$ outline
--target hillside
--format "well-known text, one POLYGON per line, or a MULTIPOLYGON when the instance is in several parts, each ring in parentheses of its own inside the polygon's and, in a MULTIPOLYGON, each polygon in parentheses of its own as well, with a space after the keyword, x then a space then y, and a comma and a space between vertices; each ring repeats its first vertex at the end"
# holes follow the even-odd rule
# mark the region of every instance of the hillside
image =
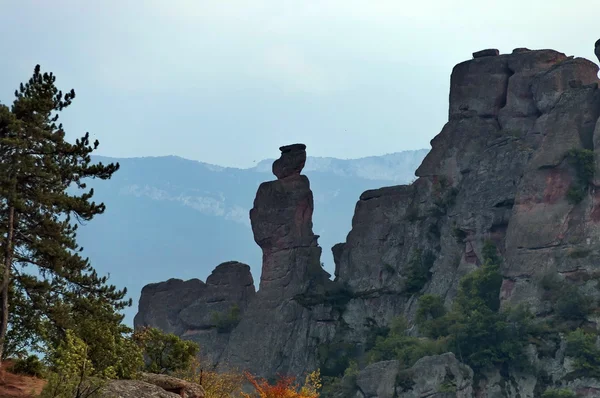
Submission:
MULTIPOLYGON (((263 166, 250 169, 226 168, 172 156, 168 157, 118 159, 95 157, 105 163, 118 161, 122 167, 111 180, 90 184, 96 187, 95 199, 107 203, 107 212, 80 229, 79 238, 86 254, 100 273, 110 273, 112 282, 119 286, 127 286, 130 295, 137 304, 141 288, 146 284, 172 278, 206 278, 217 264, 234 259, 249 264, 256 279, 260 277, 261 254, 252 237, 248 212, 259 185, 267 176, 263 166)), ((314 227, 324 251, 323 260, 327 268, 333 274, 333 262, 330 249, 334 244, 344 239, 349 230, 356 197, 364 190, 390 184, 398 179, 409 182, 425 154, 424 150, 353 160, 323 159, 313 159, 319 166, 309 173, 317 207, 315 214, 314 227)), ((131 324, 136 308, 129 308, 126 321, 131 324)))

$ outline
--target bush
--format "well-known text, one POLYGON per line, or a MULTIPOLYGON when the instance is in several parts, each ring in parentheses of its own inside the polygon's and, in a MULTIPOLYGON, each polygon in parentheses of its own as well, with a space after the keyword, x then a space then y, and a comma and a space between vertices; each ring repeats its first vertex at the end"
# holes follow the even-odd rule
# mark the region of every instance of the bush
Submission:
POLYGON ((542 398, 576 398, 577 396, 575 393, 570 390, 566 389, 548 389, 542 394, 542 398))
POLYGON ((100 376, 96 373, 92 363, 88 358, 88 346, 70 330, 67 330, 65 339, 50 355, 49 360, 51 367, 47 382, 42 391, 40 398, 87 398, 98 397, 100 389, 104 386, 104 382, 100 376))
POLYGON ((423 252, 422 250, 418 249, 412 255, 407 268, 405 286, 405 292, 411 294, 419 292, 427 283, 431 276, 430 270, 435 260, 435 257, 432 252, 428 251, 423 252))
POLYGON ((568 334, 567 339, 567 347, 566 354, 574 358, 574 369, 580 374, 591 377, 600 377, 600 350, 596 344, 596 335, 591 333, 587 333, 582 329, 580 328, 568 334))
POLYGON ((389 333, 385 336, 381 336, 377 338, 375 345, 367 354, 368 359, 370 363, 388 360, 400 360, 402 369, 410 367, 419 359, 425 356, 443 354, 447 348, 444 340, 434 340, 410 336, 406 335, 407 326, 406 319, 399 317, 392 320, 389 333))
POLYGON ((572 184, 567 193, 567 198, 571 204, 575 204, 580 203, 585 196, 594 177, 595 167, 594 156, 594 152, 590 150, 573 148, 567 152, 565 156, 569 162, 575 169, 578 181, 572 184))
POLYGON ((134 334, 134 340, 143 352, 146 371, 153 373, 169 373, 189 368, 193 360, 198 353, 200 347, 195 343, 190 341, 186 341, 173 334, 167 334, 155 328, 144 328, 137 330, 134 334))
POLYGON ((31 376, 41 378, 45 375, 46 368, 36 355, 31 355, 24 359, 18 359, 14 364, 11 369, 13 373, 31 376))
POLYGON ((551 302, 560 320, 567 321, 578 321, 585 320, 591 311, 593 306, 593 302, 591 298, 584 296, 575 286, 571 285, 566 282, 561 280, 557 275, 551 274, 546 274, 541 281, 541 285, 545 292, 545 298, 551 302))
POLYGON ((248 381, 256 391, 252 394, 241 393, 242 397, 247 398, 319 398, 318 390, 322 387, 320 373, 318 370, 307 375, 303 386, 299 386, 294 377, 279 376, 275 384, 270 384, 266 379, 258 379, 246 372, 245 374, 248 381))
POLYGON ((174 376, 187 381, 201 385, 204 389, 206 398, 228 398, 234 396, 239 396, 242 390, 245 379, 244 375, 240 372, 231 371, 219 373, 205 361, 195 358, 187 369, 175 372, 174 376))
POLYGON ((219 313, 215 312, 212 313, 212 321, 216 328, 219 333, 226 333, 231 332, 240 321, 240 309, 238 305, 234 304, 230 309, 228 313, 224 314, 219 313))
POLYGON ((419 300, 419 304, 415 320, 419 328, 421 333, 430 338, 436 338, 447 335, 447 329, 445 326, 445 321, 443 317, 447 314, 441 297, 433 295, 423 295, 419 300))

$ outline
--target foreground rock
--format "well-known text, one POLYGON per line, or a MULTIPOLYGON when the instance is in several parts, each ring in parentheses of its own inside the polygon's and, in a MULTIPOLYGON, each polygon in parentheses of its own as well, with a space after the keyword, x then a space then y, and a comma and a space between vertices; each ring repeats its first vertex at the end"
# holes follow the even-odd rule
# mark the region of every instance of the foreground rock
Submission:
POLYGON ((102 391, 103 397, 110 398, 173 398, 177 397, 184 398, 204 398, 205 394, 204 389, 199 385, 169 376, 156 374, 141 373, 139 380, 115 380, 110 382, 102 391))
POLYGON ((467 366, 459 362, 451 352, 443 355, 425 357, 421 359, 411 368, 404 370, 399 369, 400 365, 399 361, 388 361, 376 363, 367 367, 359 373, 356 379, 356 390, 348 396, 360 398, 419 398, 423 397, 442 398, 473 398, 473 371, 467 366))

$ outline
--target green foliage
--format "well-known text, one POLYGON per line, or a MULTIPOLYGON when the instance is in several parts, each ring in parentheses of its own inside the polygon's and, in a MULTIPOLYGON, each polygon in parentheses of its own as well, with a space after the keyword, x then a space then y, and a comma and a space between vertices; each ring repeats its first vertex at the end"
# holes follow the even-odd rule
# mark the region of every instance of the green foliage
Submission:
POLYGON ((457 389, 456 382, 454 375, 450 373, 447 373, 443 381, 438 390, 438 393, 456 393, 457 389))
POLYGON ((594 156, 594 152, 590 150, 573 148, 567 152, 565 156, 569 162, 575 169, 578 181, 572 184, 567 193, 567 198, 573 205, 581 202, 585 196, 594 177, 595 167, 594 156))
POLYGON ((71 331, 67 331, 65 339, 51 354, 49 358, 51 365, 51 372, 48 377, 47 382, 41 394, 41 398, 75 398, 98 397, 100 389, 105 385, 104 381, 97 373, 88 357, 88 346, 71 331))
POLYGON ((58 124, 59 113, 71 105, 76 93, 72 90, 64 94, 55 87, 55 76, 51 73, 42 73, 38 65, 29 81, 17 88, 12 108, 0 104, 0 198, 0 235, 2 250, 0 254, 0 296, 2 300, 0 311, 10 311, 7 317, 0 316, 0 358, 25 349, 39 349, 45 345, 56 346, 65 338, 64 331, 71 328, 77 334, 76 319, 94 318, 99 312, 101 321, 105 319, 107 309, 115 323, 120 323, 122 319, 116 312, 132 304, 130 300, 125 300, 126 291, 107 284, 108 278, 98 275, 76 242, 78 222, 89 221, 105 211, 105 205, 92 200, 95 191, 86 187, 86 179, 109 179, 119 168, 118 164, 91 164, 91 153, 98 148, 98 142, 91 142, 88 133, 73 143, 67 142, 62 124, 58 124), (8 317, 9 325, 3 322, 8 317))
POLYGON ((567 335, 567 347, 566 354, 574 358, 574 367, 576 372, 589 377, 600 377, 600 350, 595 343, 597 338, 596 334, 586 332, 580 328, 567 335))
POLYGON ((576 398, 577 396, 573 391, 566 389, 558 389, 550 388, 552 389, 548 389, 542 394, 542 398, 576 398))
POLYGON ((240 321, 240 309, 238 305, 234 304, 225 315, 217 312, 213 312, 211 317, 213 323, 217 329, 218 333, 226 333, 231 332, 240 321))
POLYGON ((584 295, 574 286, 562 280, 556 274, 546 274, 542 279, 540 284, 545 291, 544 297, 550 301, 559 319, 565 321, 580 321, 585 320, 591 311, 594 304, 592 299, 584 295))
POLYGON ((441 297, 433 295, 422 295, 419 300, 419 306, 417 311, 415 320, 421 333, 426 336, 435 339, 448 334, 446 319, 444 317, 446 314, 446 309, 441 298, 441 297))
POLYGON ((413 253, 407 267, 405 286, 405 292, 411 294, 419 292, 427 283, 431 276, 430 270, 435 260, 435 257, 432 252, 428 251, 423 252, 421 249, 416 249, 413 253))
POLYGON ((30 355, 24 359, 17 359, 11 369, 12 373, 27 375, 35 377, 41 378, 45 375, 46 371, 46 367, 39 359, 36 355, 30 355))
POLYGON ((199 347, 195 342, 183 340, 174 334, 167 334, 155 328, 143 328, 136 331, 133 336, 134 340, 143 352, 145 364, 145 370, 152 373, 170 373, 188 368, 199 351, 199 347))
POLYGON ((394 359, 400 361, 402 368, 407 368, 413 365, 419 359, 425 356, 432 355, 437 355, 446 352, 447 347, 444 340, 434 340, 410 336, 406 332, 407 326, 406 319, 399 317, 392 320, 389 332, 386 336, 381 336, 376 339, 376 344, 368 353, 368 359, 370 363, 375 362, 394 359))
POLYGON ((319 361, 322 375, 337 377, 343 375, 350 365, 351 363, 351 358, 355 357, 356 351, 355 345, 347 342, 339 341, 319 345, 317 349, 317 357, 319 361))

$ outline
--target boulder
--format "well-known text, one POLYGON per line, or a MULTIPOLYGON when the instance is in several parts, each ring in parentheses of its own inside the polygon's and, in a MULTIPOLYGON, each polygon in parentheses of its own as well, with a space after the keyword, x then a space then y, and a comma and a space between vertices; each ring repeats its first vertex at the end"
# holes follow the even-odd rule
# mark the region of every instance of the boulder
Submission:
POLYGON ((302 144, 294 144, 280 147, 281 155, 273 164, 272 169, 274 175, 279 179, 283 179, 291 176, 300 174, 305 165, 307 157, 305 149, 306 149, 306 145, 302 144))
POLYGON ((159 387, 168 392, 174 393, 183 398, 204 398, 205 394, 203 386, 170 376, 161 374, 141 373, 139 379, 145 382, 159 387))
POLYGON ((137 380, 111 380, 100 392, 101 397, 106 398, 181 398, 181 395, 164 390, 164 389, 153 384, 137 380))
POLYGON ((473 58, 478 58, 492 56, 498 56, 499 54, 499 50, 495 49, 485 49, 473 53, 473 58))

